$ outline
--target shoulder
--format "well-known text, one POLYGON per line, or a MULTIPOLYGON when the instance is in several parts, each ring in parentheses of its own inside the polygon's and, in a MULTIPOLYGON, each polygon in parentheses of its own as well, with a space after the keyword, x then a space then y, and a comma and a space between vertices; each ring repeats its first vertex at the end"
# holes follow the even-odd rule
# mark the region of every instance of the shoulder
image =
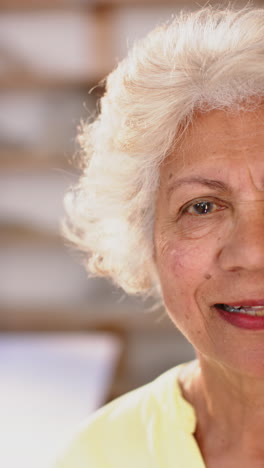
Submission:
MULTIPOLYGON (((65 453, 57 468, 106 468, 110 467, 121 468, 150 467, 155 465, 153 459, 154 453, 154 443, 157 438, 161 444, 162 440, 161 433, 164 433, 164 423, 168 431, 168 425, 172 420, 175 430, 178 422, 180 426, 182 422, 181 396, 177 383, 177 378, 179 366, 165 373, 150 383, 116 399, 93 414, 84 424, 65 453)), ((156 444, 155 450, 159 450, 156 444)))

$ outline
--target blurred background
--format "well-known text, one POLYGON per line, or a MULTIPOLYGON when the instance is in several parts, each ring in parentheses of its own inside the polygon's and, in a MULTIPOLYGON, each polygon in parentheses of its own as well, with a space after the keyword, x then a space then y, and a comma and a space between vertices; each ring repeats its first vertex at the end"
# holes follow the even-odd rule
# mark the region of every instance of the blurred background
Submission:
MULTIPOLYGON (((151 311, 152 303, 129 297, 105 280, 88 278, 81 263, 82 255, 70 249, 60 233, 60 225, 63 215, 63 196, 66 190, 77 181, 79 172, 75 165, 78 149, 75 139, 79 122, 94 115, 96 103, 104 91, 100 82, 125 54, 135 39, 143 36, 157 24, 169 18, 180 9, 191 10, 199 7, 195 1, 145 0, 0 0, 0 276, 0 429, 5 435, 0 444, 0 465, 7 467, 46 467, 62 441, 82 419, 105 402, 151 380, 167 369, 193 357, 192 348, 170 322, 162 309, 151 311)), ((264 0, 251 3, 263 7, 264 0)))

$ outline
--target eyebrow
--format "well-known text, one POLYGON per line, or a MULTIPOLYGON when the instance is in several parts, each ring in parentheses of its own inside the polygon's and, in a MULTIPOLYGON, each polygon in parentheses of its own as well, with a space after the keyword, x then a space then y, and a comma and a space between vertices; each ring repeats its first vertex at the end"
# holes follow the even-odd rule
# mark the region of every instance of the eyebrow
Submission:
POLYGON ((226 192, 231 191, 231 188, 225 183, 221 181, 208 179, 197 176, 194 176, 190 177, 186 177, 173 182, 169 186, 166 193, 167 197, 169 197, 170 196, 172 191, 176 190, 185 185, 196 184, 205 186, 217 191, 222 191, 226 192))

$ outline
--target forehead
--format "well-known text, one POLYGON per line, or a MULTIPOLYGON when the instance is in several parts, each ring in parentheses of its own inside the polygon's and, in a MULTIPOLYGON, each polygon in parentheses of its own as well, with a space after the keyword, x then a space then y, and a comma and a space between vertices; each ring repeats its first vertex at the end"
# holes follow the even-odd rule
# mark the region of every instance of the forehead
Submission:
POLYGON ((190 166, 209 162, 209 158, 214 163, 223 158, 227 158, 231 160, 238 158, 247 157, 252 158, 253 155, 264 158, 264 105, 253 111, 246 111, 234 112, 219 110, 212 111, 205 113, 196 113, 192 122, 185 131, 181 140, 177 146, 163 163, 162 173, 163 172, 175 166, 177 171, 190 166))

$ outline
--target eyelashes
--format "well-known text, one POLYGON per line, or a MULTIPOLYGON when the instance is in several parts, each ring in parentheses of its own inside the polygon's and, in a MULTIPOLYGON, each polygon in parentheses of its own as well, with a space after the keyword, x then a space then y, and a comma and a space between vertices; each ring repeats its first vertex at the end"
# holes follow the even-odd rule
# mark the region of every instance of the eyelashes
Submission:
POLYGON ((226 205, 225 205, 218 200, 199 199, 198 201, 197 199, 185 205, 180 209, 180 215, 189 215, 199 217, 204 217, 219 211, 221 211, 226 208, 226 205))

